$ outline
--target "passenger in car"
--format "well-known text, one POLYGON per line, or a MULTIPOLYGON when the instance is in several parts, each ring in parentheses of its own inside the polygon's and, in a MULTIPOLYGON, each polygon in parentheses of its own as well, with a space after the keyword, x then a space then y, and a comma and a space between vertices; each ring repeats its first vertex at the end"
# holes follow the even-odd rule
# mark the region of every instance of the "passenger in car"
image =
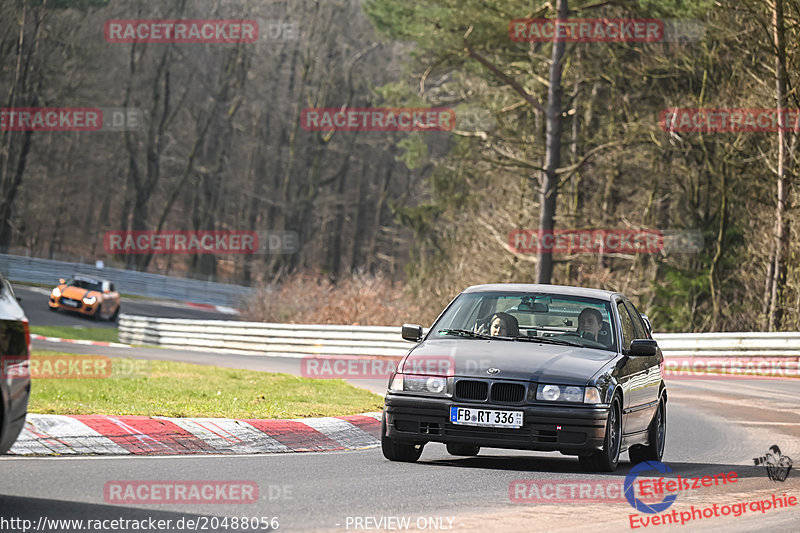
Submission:
POLYGON ((599 336, 602 326, 603 319, 599 310, 587 307, 582 310, 578 318, 578 323, 577 332, 581 337, 590 339, 591 340, 599 341, 599 336))
POLYGON ((514 316, 504 312, 496 312, 478 328, 477 333, 487 333, 492 336, 507 336, 516 337, 520 335, 518 321, 514 316), (487 331, 488 324, 488 333, 487 331))

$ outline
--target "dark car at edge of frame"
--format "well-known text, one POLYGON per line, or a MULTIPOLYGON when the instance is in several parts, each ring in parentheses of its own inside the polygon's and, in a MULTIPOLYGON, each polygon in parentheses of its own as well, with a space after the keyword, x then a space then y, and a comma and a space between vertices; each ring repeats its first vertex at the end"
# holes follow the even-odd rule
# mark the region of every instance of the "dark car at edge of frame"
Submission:
POLYGON ((30 335, 29 324, 10 283, 0 273, 0 351, 0 432, 0 454, 6 453, 15 442, 24 425, 30 393, 31 383, 28 367, 30 355, 30 335))
POLYGON ((408 352, 390 378, 385 401, 381 440, 384 457, 392 461, 415 462, 427 442, 445 443, 450 455, 476 456, 482 447, 558 452, 577 457, 583 469, 590 471, 614 471, 622 452, 627 450, 632 463, 663 458, 666 435, 667 390, 663 378, 663 354, 652 336, 650 323, 622 293, 577 287, 525 284, 494 284, 468 287, 444 309, 425 336, 419 325, 405 324, 401 333, 404 339, 420 343, 408 352), (498 311, 510 325, 505 334, 489 335, 486 328, 498 311), (585 313, 603 319, 599 330, 579 330, 578 317, 585 313))

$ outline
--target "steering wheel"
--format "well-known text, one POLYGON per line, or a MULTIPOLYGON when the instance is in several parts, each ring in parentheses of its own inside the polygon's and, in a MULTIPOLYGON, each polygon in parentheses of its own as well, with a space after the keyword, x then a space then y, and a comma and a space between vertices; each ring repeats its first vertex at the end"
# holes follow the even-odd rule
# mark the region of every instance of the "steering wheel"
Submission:
POLYGON ((560 337, 579 337, 582 341, 592 343, 589 345, 585 345, 588 347, 603 347, 607 346, 600 341, 593 339, 589 337, 584 337, 580 334, 576 332, 568 331, 557 336, 560 337))

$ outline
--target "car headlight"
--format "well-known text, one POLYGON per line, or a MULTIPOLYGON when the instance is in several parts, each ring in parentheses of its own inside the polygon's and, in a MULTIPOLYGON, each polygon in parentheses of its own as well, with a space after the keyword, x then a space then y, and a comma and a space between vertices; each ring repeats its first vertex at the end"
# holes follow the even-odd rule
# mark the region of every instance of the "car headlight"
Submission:
POLYGON ((61 292, 59 288, 57 287, 55 287, 52 291, 52 293, 51 293, 54 298, 58 298, 61 296, 61 292))
POLYGON ((449 378, 433 376, 411 375, 399 373, 395 375, 389 388, 392 391, 399 391, 432 394, 444 396, 448 395, 449 378))
POLYGON ((93 305, 97 300, 98 299, 94 296, 89 296, 91 297, 84 297, 83 299, 83 303, 87 305, 93 305))
POLYGON ((543 401, 556 401, 576 403, 601 403, 597 401, 586 402, 586 393, 587 389, 593 389, 599 399, 599 392, 592 387, 570 386, 565 386, 549 384, 539 384, 536 390, 536 400, 543 401))

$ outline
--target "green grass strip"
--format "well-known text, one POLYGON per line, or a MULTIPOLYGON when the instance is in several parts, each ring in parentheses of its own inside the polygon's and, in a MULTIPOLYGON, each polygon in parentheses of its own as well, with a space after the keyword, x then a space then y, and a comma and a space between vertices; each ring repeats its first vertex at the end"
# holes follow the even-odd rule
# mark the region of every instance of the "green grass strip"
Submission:
MULTIPOLYGON (((371 392, 352 386, 341 380, 324 380, 298 377, 286 374, 261 372, 174 362, 111 358, 111 376, 84 378, 40 378, 32 369, 33 381, 29 409, 30 413, 64 414, 140 415, 145 416, 249 418, 261 419, 339 416, 382 410, 383 399, 371 392)), ((39 368, 43 370, 45 362, 51 365, 61 357, 69 361, 78 358, 92 357, 96 360, 99 356, 81 356, 42 351, 33 355, 32 366, 40 357, 39 368)))
POLYGON ((118 342, 118 332, 117 328, 94 328, 82 327, 60 326, 30 326, 31 333, 46 336, 63 338, 81 340, 86 340, 108 342, 118 342))

